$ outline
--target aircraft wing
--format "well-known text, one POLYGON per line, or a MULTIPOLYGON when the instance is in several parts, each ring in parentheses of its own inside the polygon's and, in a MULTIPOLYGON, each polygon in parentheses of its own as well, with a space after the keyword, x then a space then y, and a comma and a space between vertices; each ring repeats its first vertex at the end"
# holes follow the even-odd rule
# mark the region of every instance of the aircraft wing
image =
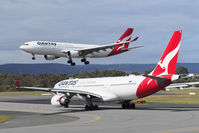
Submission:
POLYGON ((97 94, 85 91, 76 90, 64 89, 57 89, 55 88, 50 91, 52 92, 56 92, 63 93, 67 93, 77 95, 78 94, 83 95, 87 95, 98 98, 102 99, 102 96, 101 96, 97 94))
MULTIPOLYGON (((129 43, 137 40, 138 38, 137 36, 135 39, 128 41, 117 43, 109 44, 96 47, 92 48, 89 48, 78 50, 79 54, 79 56, 85 56, 89 54, 92 54, 94 52, 100 52, 98 51, 102 50, 106 51, 107 49, 111 49, 118 45, 129 43)), ((125 49, 128 50, 126 51, 136 48, 144 47, 142 46, 136 46, 134 47, 125 49)))
POLYGON ((80 94, 81 95, 87 95, 98 98, 102 99, 102 96, 97 94, 85 91, 75 90, 67 89, 63 89, 49 88, 32 87, 27 87, 23 86, 25 87, 20 87, 19 83, 16 81, 15 82, 16 89, 28 89, 33 90, 44 91, 53 92, 57 93, 55 92, 62 93, 68 93, 74 95, 80 94))
POLYGON ((52 90, 52 88, 48 88, 34 87, 16 87, 16 89, 27 89, 34 90, 47 91, 48 92, 52 90))
POLYGON ((199 82, 187 82, 183 83, 178 83, 170 84, 169 86, 165 87, 165 89, 178 88, 187 87, 191 85, 195 85, 199 84, 199 82))

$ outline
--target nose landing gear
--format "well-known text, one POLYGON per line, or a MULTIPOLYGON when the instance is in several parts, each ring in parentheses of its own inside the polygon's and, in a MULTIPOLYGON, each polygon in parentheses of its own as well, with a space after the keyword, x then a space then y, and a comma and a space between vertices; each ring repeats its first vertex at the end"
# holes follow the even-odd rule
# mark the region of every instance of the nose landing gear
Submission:
POLYGON ((71 55, 70 51, 67 52, 69 59, 67 62, 69 64, 71 64, 71 66, 75 66, 76 65, 75 62, 72 61, 71 55))
POLYGON ((32 60, 35 60, 36 59, 34 54, 32 54, 33 58, 32 56, 32 60))

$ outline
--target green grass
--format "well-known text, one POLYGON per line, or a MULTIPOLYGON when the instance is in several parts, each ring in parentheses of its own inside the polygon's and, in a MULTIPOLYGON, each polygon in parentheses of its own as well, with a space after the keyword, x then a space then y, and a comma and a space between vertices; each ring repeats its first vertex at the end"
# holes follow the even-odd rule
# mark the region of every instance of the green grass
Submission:
POLYGON ((40 95, 48 93, 49 92, 37 91, 17 91, 15 92, 0 92, 0 96, 31 96, 36 95, 34 96, 39 95, 40 95))
POLYGON ((14 118, 14 116, 0 116, 0 123, 3 123, 9 120, 14 118))
MULTIPOLYGON (((180 90, 176 89, 172 89, 169 91, 161 91, 157 93, 162 94, 170 94, 168 95, 152 95, 145 98, 139 99, 140 100, 145 100, 146 102, 150 102, 167 103, 176 103, 193 104, 199 104, 199 89, 186 89, 180 90), (197 94, 195 95, 189 95, 190 92, 193 92, 197 94)), ((134 101, 136 101, 135 99, 134 101)))

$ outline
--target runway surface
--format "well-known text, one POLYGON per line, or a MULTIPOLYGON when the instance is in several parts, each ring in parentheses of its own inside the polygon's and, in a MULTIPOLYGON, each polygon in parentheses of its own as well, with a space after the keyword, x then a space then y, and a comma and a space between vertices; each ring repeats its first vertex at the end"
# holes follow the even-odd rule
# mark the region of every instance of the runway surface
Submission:
POLYGON ((121 109, 120 105, 114 104, 100 104, 100 110, 96 111, 84 111, 84 106, 77 103, 71 103, 72 105, 68 109, 61 108, 57 108, 50 105, 50 96, 33 96, 29 97, 0 97, 0 115, 13 115, 15 119, 12 119, 0 125, 0 133, 33 133, 37 132, 48 133, 78 133, 76 132, 99 133, 103 132, 106 133, 199 133, 199 105, 175 104, 171 104, 149 103, 140 105, 136 105, 136 110, 125 110, 121 109))

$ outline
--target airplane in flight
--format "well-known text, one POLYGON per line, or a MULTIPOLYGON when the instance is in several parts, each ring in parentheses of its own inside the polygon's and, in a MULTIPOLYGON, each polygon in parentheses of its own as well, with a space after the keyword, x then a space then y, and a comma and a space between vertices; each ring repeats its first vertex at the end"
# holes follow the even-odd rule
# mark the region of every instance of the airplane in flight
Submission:
POLYGON ((182 33, 182 29, 174 32, 166 48, 157 65, 151 73, 147 75, 133 75, 117 77, 90 78, 80 79, 73 79, 63 80, 55 84, 54 88, 25 87, 20 87, 18 82, 16 80, 16 88, 30 89, 35 90, 47 91, 55 93, 51 100, 51 104, 57 106, 61 106, 68 107, 71 100, 80 100, 85 102, 85 110, 97 110, 99 105, 94 105, 93 102, 106 102, 113 101, 122 104, 122 109, 131 109, 135 108, 135 103, 131 103, 132 100, 142 98, 153 94, 161 90, 170 85, 175 81, 181 77, 175 74, 176 67, 178 56, 180 46, 180 42, 182 33))
POLYGON ((75 62, 73 62, 72 58, 81 58, 81 62, 84 62, 85 64, 89 64, 89 60, 88 62, 86 58, 99 58, 112 56, 129 51, 136 48, 143 47, 141 46, 129 47, 129 43, 136 41, 139 37, 135 37, 132 41, 131 38, 133 32, 133 28, 128 28, 123 34, 116 42, 112 44, 102 45, 91 45, 85 44, 65 43, 58 42, 40 41, 35 41, 25 42, 22 46, 21 44, 20 49, 28 53, 31 53, 33 57, 32 56, 32 60, 35 60, 35 55, 44 55, 45 60, 53 60, 61 57, 65 57, 68 58, 68 59, 67 63, 71 64, 73 67, 75 64, 75 62))

